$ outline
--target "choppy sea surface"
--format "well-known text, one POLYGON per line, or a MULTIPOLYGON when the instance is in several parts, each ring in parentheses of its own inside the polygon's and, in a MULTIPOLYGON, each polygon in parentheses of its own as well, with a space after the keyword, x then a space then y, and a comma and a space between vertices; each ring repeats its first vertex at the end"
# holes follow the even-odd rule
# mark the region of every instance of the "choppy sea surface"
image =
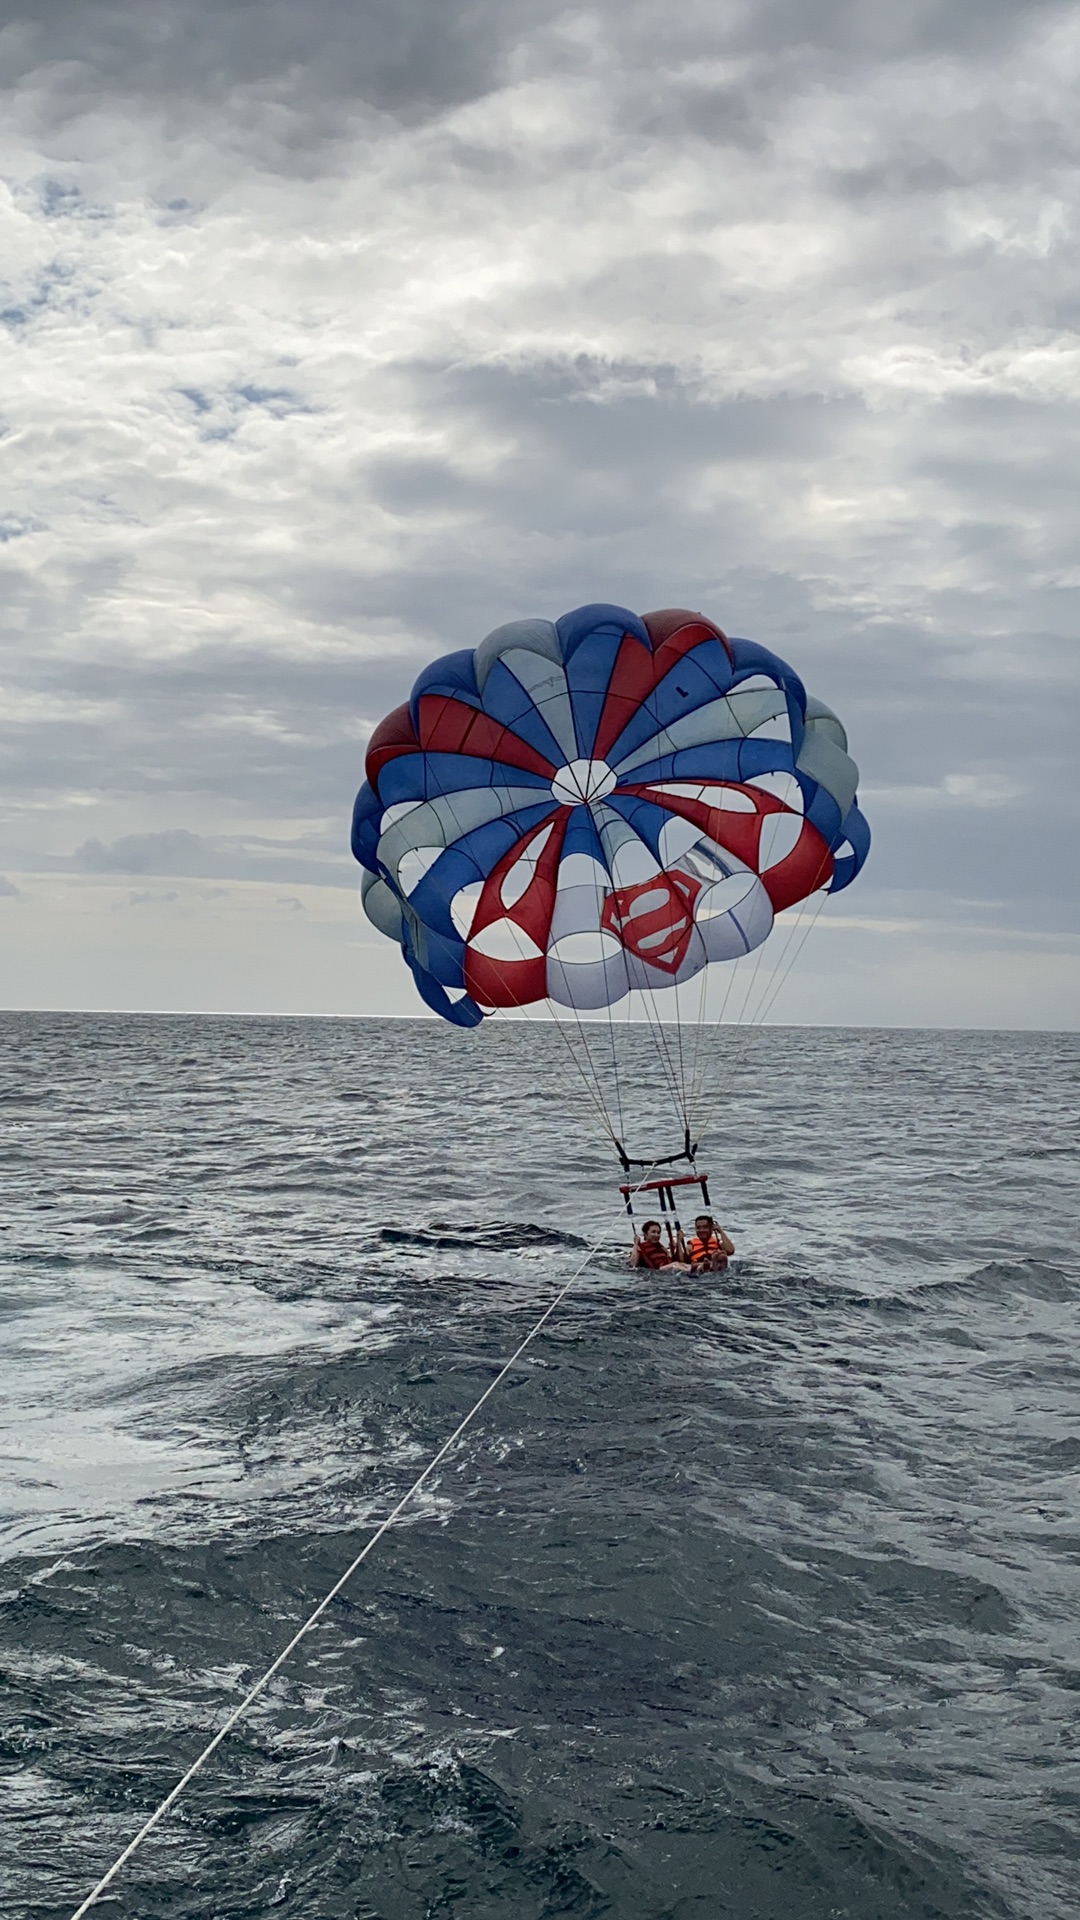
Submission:
MULTIPOLYGON (((1080 1899, 1080 1261, 1077 1250, 1080 1035, 767 1029, 738 1041, 721 1031, 706 1079, 721 1095, 707 1136, 716 1205, 738 1246, 729 1274, 704 1280, 628 1273, 614 1164, 553 1031, 492 1021, 473 1035, 429 1023, 0 1015, 0 1911, 11 1920, 64 1920, 341 1571, 598 1238, 583 1278, 457 1451, 118 1879, 99 1911, 140 1920, 533 1920, 560 1915, 646 1920, 1074 1919, 1080 1899)), ((621 1036, 637 1134, 653 1128, 655 1078, 640 1034, 621 1036)))

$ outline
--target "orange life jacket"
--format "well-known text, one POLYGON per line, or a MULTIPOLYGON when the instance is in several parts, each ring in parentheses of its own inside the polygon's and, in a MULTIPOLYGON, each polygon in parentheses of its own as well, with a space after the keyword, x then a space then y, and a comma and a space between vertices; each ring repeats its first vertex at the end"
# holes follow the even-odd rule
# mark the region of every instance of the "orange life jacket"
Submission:
POLYGON ((687 1243, 688 1253, 691 1263, 722 1252, 720 1241, 716 1235, 710 1235, 706 1241, 702 1241, 698 1236, 693 1235, 687 1243))

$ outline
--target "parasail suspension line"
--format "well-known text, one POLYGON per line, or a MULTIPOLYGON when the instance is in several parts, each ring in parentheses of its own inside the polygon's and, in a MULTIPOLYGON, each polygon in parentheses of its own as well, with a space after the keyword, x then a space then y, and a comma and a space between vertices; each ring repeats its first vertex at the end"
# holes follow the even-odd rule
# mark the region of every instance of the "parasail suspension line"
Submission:
MULTIPOLYGON (((759 1025, 764 1022, 766 1005, 770 1006, 789 975, 808 934, 816 922, 828 892, 820 890, 828 858, 826 853, 817 869, 811 891, 799 903, 792 921, 786 929, 786 937, 772 968, 762 984, 755 1009, 750 1016, 750 1025, 759 1025), (810 902, 817 893, 814 906, 810 909, 810 902)), ((743 1018, 747 1011, 744 1005, 743 1018)))
MULTIPOLYGON (((816 924, 828 895, 826 890, 821 890, 812 911, 801 928, 797 924, 792 933, 799 936, 786 965, 777 969, 774 985, 771 978, 764 1003, 755 1017, 755 1024, 764 1024, 777 997, 794 967, 800 954, 816 924)), ((781 962, 786 957, 781 954, 781 962)))
MULTIPOLYGON (((74 1912, 69 1920, 83 1920, 141 1845, 174 1806, 188 1786, 284 1665, 379 1543, 432 1476, 577 1283, 602 1243, 599 1239, 591 1245, 579 1265, 557 1293, 473 1405, 302 1625, 222 1724, 219 1729, 74 1912)), ((629 1193, 645 1189, 652 1165, 629 1193)))
POLYGON ((646 1026, 652 1037, 660 1068, 665 1077, 675 1111, 685 1125, 688 1120, 685 1085, 680 1083, 679 1074, 675 1067, 663 1020, 657 1004, 655 988, 650 984, 639 989, 642 1001, 647 1010, 646 1026))
MULTIPOLYGON (((549 1018, 556 1028, 591 1100, 598 1117, 602 1131, 612 1140, 616 1137, 604 1103, 602 1080, 589 1048, 579 1015, 574 1014, 583 1051, 592 1072, 591 1081, 568 1033, 567 1026, 554 1011, 549 1001, 544 1001, 543 1005, 549 1018)), ((526 1021, 532 1023, 526 1007, 519 1007, 518 1011, 524 1014, 526 1021)))
MULTIPOLYGON (((818 891, 812 908, 808 909, 810 896, 799 903, 775 965, 762 982, 753 1012, 748 1015, 748 1007, 757 978, 763 947, 758 949, 750 981, 743 999, 742 1009, 732 1028, 732 1049, 724 1057, 726 1071, 711 1085, 708 1105, 710 1112, 732 1078, 735 1068, 743 1064, 749 1044, 749 1036, 760 1030, 788 979, 809 936, 817 923, 828 895, 827 888, 818 891)), ((733 982, 730 978, 716 1026, 721 1026, 733 982)), ((823 861, 815 878, 815 885, 819 885, 824 868, 823 861)), ((698 1093, 704 1095, 704 1071, 698 1093)))

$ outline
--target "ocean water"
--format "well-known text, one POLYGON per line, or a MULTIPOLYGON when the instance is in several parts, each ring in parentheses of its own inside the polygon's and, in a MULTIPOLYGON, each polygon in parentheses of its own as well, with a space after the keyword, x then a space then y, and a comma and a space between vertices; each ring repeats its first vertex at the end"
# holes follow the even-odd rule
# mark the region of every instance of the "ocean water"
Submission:
MULTIPOLYGON (((64 1920, 343 1568, 598 1238, 582 1279, 461 1446, 111 1889, 101 1913, 147 1920, 536 1920, 556 1914, 640 1920, 1073 1919, 1080 1897, 1080 1261, 1077 1238, 1080 1035, 790 1030, 713 1037, 702 1076, 714 1096, 704 1158, 738 1255, 727 1275, 703 1280, 628 1273, 615 1167, 559 1033, 495 1021, 468 1035, 428 1023, 0 1015, 0 1687, 0 1911, 11 1920, 64 1920)), ((666 1123, 645 1036, 619 1036, 632 1135, 656 1151, 666 1123)))

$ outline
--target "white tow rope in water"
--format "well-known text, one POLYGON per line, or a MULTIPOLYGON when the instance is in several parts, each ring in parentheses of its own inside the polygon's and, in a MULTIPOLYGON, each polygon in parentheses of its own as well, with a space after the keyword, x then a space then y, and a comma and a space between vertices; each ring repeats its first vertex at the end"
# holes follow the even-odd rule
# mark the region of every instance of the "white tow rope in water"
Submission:
POLYGON ((178 1801, 181 1794, 284 1665, 372 1551, 441 1464, 577 1282, 602 1243, 599 1239, 591 1246, 581 1262, 483 1392, 347 1568, 271 1664, 240 1701, 202 1751, 71 1916, 71 1920, 82 1920, 146 1839, 178 1801))

